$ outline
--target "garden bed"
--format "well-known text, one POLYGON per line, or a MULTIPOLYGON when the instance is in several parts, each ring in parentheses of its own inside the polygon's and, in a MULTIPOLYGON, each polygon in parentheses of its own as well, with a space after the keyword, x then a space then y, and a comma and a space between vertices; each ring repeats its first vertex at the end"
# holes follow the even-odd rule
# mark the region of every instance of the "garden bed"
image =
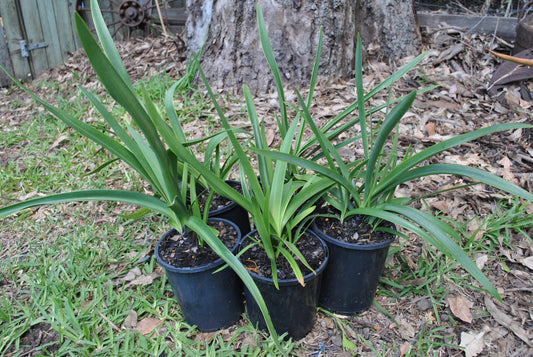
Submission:
MULTIPOLYGON (((154 262, 153 247, 167 228, 156 216, 148 216, 133 224, 117 214, 135 212, 137 208, 119 204, 89 203, 37 208, 0 222, 0 350, 5 356, 73 353, 110 354, 120 351, 162 355, 216 351, 221 355, 248 354, 258 350, 275 353, 272 341, 242 319, 236 325, 216 333, 200 333, 183 322, 161 269, 154 262)), ((533 283, 533 206, 512 200, 502 193, 464 179, 451 177, 428 177, 399 187, 398 196, 418 196, 438 191, 444 193, 413 204, 437 211, 462 233, 463 241, 459 242, 497 288, 503 299, 503 304, 479 289, 479 285, 454 263, 416 236, 401 237, 393 244, 374 307, 364 313, 349 317, 320 312, 314 329, 305 339, 284 345, 296 356, 370 355, 462 355, 459 345, 467 347, 470 355, 529 355, 533 353, 533 283), (465 185, 460 191, 445 192, 449 187, 465 185)), ((508 44, 498 38, 464 34, 454 28, 426 31, 425 44, 429 54, 420 67, 406 76, 391 91, 392 98, 438 83, 440 87, 419 95, 398 129, 401 149, 416 151, 452 136, 497 123, 530 120, 531 102, 521 98, 519 86, 510 85, 500 100, 488 96, 487 85, 499 62, 486 49, 509 50, 508 44)), ((111 157, 47 115, 20 89, 2 89, 0 119, 1 136, 0 155, 0 205, 54 191, 101 187, 149 189, 126 168, 118 164, 109 165, 94 175, 89 174, 111 157)), ((438 155, 438 161, 471 165, 495 173, 533 192, 533 151, 520 131, 491 135, 438 155)), ((141 80, 152 95, 164 97, 164 85, 184 71, 184 48, 179 40, 157 38, 125 43, 118 46, 133 81, 141 80)), ((78 84, 97 92, 102 90, 83 53, 77 52, 63 65, 47 73, 28 85, 39 95, 60 106, 75 105, 77 114, 98 126, 99 119, 74 86, 78 84)), ((319 123, 355 101, 355 82, 351 81, 322 81, 317 88, 312 113, 319 123)), ((184 128, 194 138, 195 133, 215 130, 220 124, 201 90, 175 102, 185 119, 184 128)), ((267 94, 256 99, 259 115, 264 117, 271 145, 276 145, 275 96, 267 94)), ((363 80, 368 89, 388 76, 394 69, 370 59, 363 80)), ((246 124, 242 104, 228 95, 224 104, 234 125, 246 124)), ((347 161, 362 157, 362 147, 348 147, 342 152, 347 161)), ((386 92, 375 103, 386 102, 386 92)), ((344 135, 358 135, 356 130, 344 135)))

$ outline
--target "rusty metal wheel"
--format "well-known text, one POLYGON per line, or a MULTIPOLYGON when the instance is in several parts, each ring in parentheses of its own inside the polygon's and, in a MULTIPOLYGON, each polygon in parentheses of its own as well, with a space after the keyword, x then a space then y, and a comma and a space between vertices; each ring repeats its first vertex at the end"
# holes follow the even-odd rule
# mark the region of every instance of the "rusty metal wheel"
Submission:
MULTIPOLYGON (((160 32, 162 26, 176 21, 175 16, 176 11, 170 7, 177 3, 183 3, 183 1, 177 0, 124 0, 120 1, 114 0, 99 0, 99 5, 107 25, 111 33, 113 38, 120 40, 128 40, 133 37, 144 36, 154 31, 160 32), (161 11, 161 16, 157 10, 158 4, 161 11), (164 24, 160 24, 162 19, 164 24)), ((76 5, 76 10, 87 23, 92 27, 90 0, 77 0, 76 5)))

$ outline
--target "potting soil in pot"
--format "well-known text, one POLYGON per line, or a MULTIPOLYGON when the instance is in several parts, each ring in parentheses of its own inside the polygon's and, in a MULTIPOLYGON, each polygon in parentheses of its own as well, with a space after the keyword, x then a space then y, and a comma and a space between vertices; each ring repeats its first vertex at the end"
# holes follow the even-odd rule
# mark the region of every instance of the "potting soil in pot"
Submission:
MULTIPOLYGON (((193 233, 189 232, 185 235, 178 234, 174 229, 163 236, 156 247, 156 256, 160 265, 165 269, 169 281, 184 318, 190 325, 196 325, 201 331, 210 332, 229 326, 239 319, 244 311, 242 282, 231 268, 221 269, 225 263, 206 244, 202 247, 193 233)), ((219 231, 218 237, 234 254, 237 249, 240 233, 238 227, 233 223, 227 220, 210 218, 208 224, 215 228, 219 231)))
MULTIPOLYGON (((320 232, 332 238, 348 243, 366 245, 379 243, 394 239, 394 235, 392 233, 378 230, 374 230, 373 226, 361 218, 349 219, 341 223, 338 219, 325 217, 317 217, 315 223, 320 232)), ((393 229, 393 225, 388 222, 382 222, 381 226, 393 229)))
MULTIPOLYGON (((205 242, 202 247, 194 234, 188 234, 182 235, 175 231, 175 234, 162 241, 159 247, 159 255, 164 262, 175 267, 196 267, 208 264, 220 258, 205 242)), ((232 226, 221 221, 210 221, 208 224, 219 231, 218 237, 226 247, 231 250, 236 246, 238 237, 237 230, 232 226)))
MULTIPOLYGON (((296 245, 316 273, 312 272, 297 259, 299 265, 304 275, 304 286, 296 279, 293 271, 286 259, 279 256, 277 270, 279 289, 274 285, 272 278, 271 264, 264 250, 256 246, 244 252, 240 258, 249 271, 261 294, 269 311, 275 330, 280 334, 287 332, 287 336, 297 340, 304 337, 312 328, 315 321, 322 274, 327 265, 328 257, 327 246, 314 233, 307 231, 296 245)), ((247 289, 245 289, 248 316, 252 324, 264 330, 267 328, 260 310, 255 300, 247 289)), ((241 248, 245 247, 253 241, 246 236, 241 248)), ((252 232, 251 236, 258 240, 258 235, 252 232)))

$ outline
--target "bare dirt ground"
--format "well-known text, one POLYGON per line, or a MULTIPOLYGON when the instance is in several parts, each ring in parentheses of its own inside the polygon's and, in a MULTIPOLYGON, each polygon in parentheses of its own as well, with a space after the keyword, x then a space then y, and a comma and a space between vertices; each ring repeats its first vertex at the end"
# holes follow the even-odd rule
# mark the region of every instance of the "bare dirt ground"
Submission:
MULTIPOLYGON (((473 257, 502 295, 503 304, 477 288, 479 284, 470 280, 459 267, 454 273, 466 279, 458 286, 454 280, 441 280, 447 291, 447 296, 433 308, 430 296, 408 294, 399 296, 401 288, 382 286, 376 300, 390 315, 388 316, 375 307, 354 317, 338 317, 347 324, 342 331, 333 317, 321 312, 312 333, 298 343, 301 356, 352 355, 343 351, 343 338, 356 343, 354 352, 360 355, 374 355, 371 345, 389 356, 402 356, 432 330, 438 329, 438 334, 446 337, 450 344, 467 347, 467 356, 533 356, 533 272, 531 264, 533 245, 532 240, 517 236, 513 244, 514 250, 502 245, 490 254, 473 257), (360 343, 362 335, 368 343, 360 343)), ((508 86, 498 100, 487 93, 489 80, 500 62, 488 53, 488 49, 509 51, 509 44, 496 38, 465 34, 455 29, 430 30, 425 33, 425 42, 428 55, 424 62, 395 86, 392 94, 397 96, 438 82, 440 87, 420 95, 400 126, 401 147, 418 150, 455 135, 493 124, 505 122, 521 122, 531 120, 531 102, 522 98, 519 85, 508 86)), ((490 136, 437 156, 439 161, 467 164, 493 172, 533 192, 533 153, 524 139, 525 134, 519 131, 490 136)), ((127 68, 133 80, 165 70, 177 78, 184 68, 184 49, 182 41, 158 38, 118 44, 127 68)), ((429 208, 439 210, 453 221, 468 222, 468 232, 483 240, 483 229, 479 229, 479 221, 494 211, 496 201, 506 196, 481 184, 428 199, 429 208)), ((338 113, 355 100, 354 81, 324 81, 317 88, 312 114, 320 122, 338 113)), ((40 77, 59 84, 76 82, 95 91, 99 85, 84 55, 78 51, 63 65, 40 77)), ((383 277, 391 281, 398 279, 403 271, 394 268, 405 264, 415 270, 418 260, 431 255, 425 243, 414 235, 407 241, 399 238, 395 244, 402 247, 402 262, 398 255, 392 255, 383 277)), ((398 195, 413 196, 469 182, 455 177, 425 179, 400 187, 398 195)), ((0 122, 16 126, 38 109, 28 98, 25 106, 0 113, 0 122)), ((370 61, 365 71, 365 83, 369 89, 392 73, 392 68, 382 63, 370 61)), ((258 97, 256 102, 267 123, 274 130, 275 95, 258 97)), ((458 356, 466 353, 455 347, 440 346, 428 351, 441 356, 458 356)), ((226 103, 226 109, 237 116, 242 111, 240 103, 226 103)), ((362 148, 356 147, 344 152, 347 159, 360 157, 362 148)), ((185 129, 193 134, 202 121, 187 123, 185 129)), ((8 151, 0 155, 0 163, 20 154, 8 151)), ((38 94, 50 97, 45 88, 34 88, 38 94)), ((383 93, 374 103, 383 103, 388 93, 383 93)), ((0 100, 1 106, 12 99, 4 95, 0 100)), ((13 90, 9 95, 21 98, 21 91, 13 90)), ((238 326, 223 331, 229 337, 238 326)), ((424 283, 415 279, 408 284, 415 285, 424 283)), ((198 338, 209 338, 209 334, 199 334, 198 338)), ((528 229, 529 236, 533 238, 533 228, 528 229)))

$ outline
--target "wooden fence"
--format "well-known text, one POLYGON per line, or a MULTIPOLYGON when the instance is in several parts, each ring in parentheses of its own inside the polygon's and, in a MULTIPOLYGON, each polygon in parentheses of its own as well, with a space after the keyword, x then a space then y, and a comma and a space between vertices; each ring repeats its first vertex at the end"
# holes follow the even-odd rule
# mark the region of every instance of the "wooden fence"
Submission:
MULTIPOLYGON (((75 33, 73 16, 74 12, 75 0, 0 0, 0 13, 3 24, 3 33, 0 39, 0 60, 17 79, 26 80, 34 78, 46 69, 51 68, 63 62, 65 58, 79 47, 75 33)), ((0 77, 0 85, 9 84, 9 80, 3 73, 0 77)))
MULTIPOLYGON (((63 62, 72 52, 79 48, 74 22, 74 14, 77 9, 90 26, 89 0, 0 0, 0 14, 3 24, 0 28, 0 61, 17 79, 26 80, 33 79, 48 68, 52 68, 63 62)), ((185 0, 138 0, 134 1, 118 0, 98 0, 99 5, 103 12, 104 19, 116 39, 128 39, 130 35, 139 32, 135 23, 136 18, 126 17, 133 12, 124 11, 120 16, 120 9, 124 10, 129 7, 136 9, 134 5, 141 4, 150 8, 149 13, 140 11, 150 24, 141 31, 145 34, 152 31, 161 17, 157 16, 156 7, 163 8, 164 21, 175 29, 182 27, 186 20, 185 0)), ((9 85, 11 80, 0 70, 0 86, 9 85)))

